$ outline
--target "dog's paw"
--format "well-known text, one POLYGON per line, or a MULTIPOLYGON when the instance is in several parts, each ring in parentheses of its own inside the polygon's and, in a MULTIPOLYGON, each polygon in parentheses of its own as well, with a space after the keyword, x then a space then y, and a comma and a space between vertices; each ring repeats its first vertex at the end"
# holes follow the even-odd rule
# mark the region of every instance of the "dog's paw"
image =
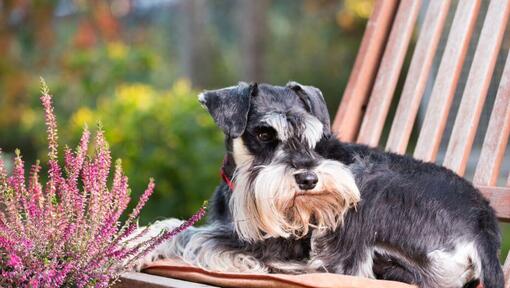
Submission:
POLYGON ((152 262, 158 259, 161 256, 156 253, 150 252, 149 253, 142 257, 141 257, 133 262, 128 266, 128 270, 130 271, 139 272, 146 267, 152 262))
MULTIPOLYGON (((181 220, 172 218, 165 220, 156 222, 147 227, 140 227, 128 238, 123 242, 127 247, 132 248, 153 238, 156 237, 165 231, 170 231, 180 226, 184 222, 181 220)), ((168 257, 171 249, 172 238, 169 240, 164 242, 157 246, 152 250, 147 252, 144 256, 134 260, 132 258, 126 259, 124 266, 130 271, 140 271, 152 262, 159 259, 168 257)))

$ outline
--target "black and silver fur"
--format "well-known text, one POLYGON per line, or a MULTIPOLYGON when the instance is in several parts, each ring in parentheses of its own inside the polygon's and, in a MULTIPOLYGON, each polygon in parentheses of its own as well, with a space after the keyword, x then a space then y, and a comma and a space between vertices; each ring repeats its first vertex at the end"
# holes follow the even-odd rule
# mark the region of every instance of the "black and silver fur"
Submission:
MULTIPOLYGON (((179 257, 188 262, 208 269, 237 272, 272 273, 327 272, 401 281, 416 284, 420 287, 475 287, 480 280, 486 288, 503 288, 503 274, 498 261, 500 234, 495 214, 488 202, 471 184, 448 169, 400 155, 384 152, 361 145, 340 142, 331 133, 328 113, 321 92, 316 88, 291 82, 284 87, 241 83, 236 86, 202 93, 199 98, 226 136, 226 159, 223 171, 234 181, 234 192, 223 181, 217 188, 210 203, 208 225, 190 229, 160 247, 139 264, 146 262, 158 257, 179 257)), ((151 227, 154 233, 174 227, 181 221, 172 219, 157 223, 151 227)))

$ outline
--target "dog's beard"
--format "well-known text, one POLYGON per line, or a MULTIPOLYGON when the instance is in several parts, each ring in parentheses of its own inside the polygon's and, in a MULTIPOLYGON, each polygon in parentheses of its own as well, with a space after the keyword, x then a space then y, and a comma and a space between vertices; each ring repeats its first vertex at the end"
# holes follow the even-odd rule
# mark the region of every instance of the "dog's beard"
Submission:
POLYGON ((345 213, 360 200, 360 194, 351 171, 346 166, 339 162, 330 160, 323 160, 314 171, 318 175, 319 181, 313 190, 303 191, 297 187, 294 178, 295 171, 284 164, 277 163, 259 167, 252 168, 250 164, 242 165, 235 172, 235 188, 229 204, 233 215, 236 231, 241 239, 252 242, 272 237, 304 237, 313 228, 334 230, 342 223, 345 213), (257 175, 253 176, 253 169, 258 169, 257 175))

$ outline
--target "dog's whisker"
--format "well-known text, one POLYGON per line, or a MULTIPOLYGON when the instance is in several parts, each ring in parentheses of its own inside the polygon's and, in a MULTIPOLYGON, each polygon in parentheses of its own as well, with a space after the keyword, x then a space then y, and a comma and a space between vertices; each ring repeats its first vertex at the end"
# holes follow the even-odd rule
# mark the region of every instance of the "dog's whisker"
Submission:
POLYGON ((232 222, 237 222, 250 221, 256 218, 247 218, 245 219, 241 219, 235 220, 232 222))

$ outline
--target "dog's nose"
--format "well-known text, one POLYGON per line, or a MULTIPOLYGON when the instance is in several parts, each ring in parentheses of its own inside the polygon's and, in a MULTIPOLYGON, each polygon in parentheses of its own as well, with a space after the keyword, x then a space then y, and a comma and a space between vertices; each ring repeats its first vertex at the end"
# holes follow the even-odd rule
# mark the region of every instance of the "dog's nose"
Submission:
POLYGON ((314 172, 307 171, 299 173, 295 174, 294 175, 295 179, 300 189, 305 190, 309 190, 313 189, 316 185, 318 181, 318 177, 317 176, 314 172))

